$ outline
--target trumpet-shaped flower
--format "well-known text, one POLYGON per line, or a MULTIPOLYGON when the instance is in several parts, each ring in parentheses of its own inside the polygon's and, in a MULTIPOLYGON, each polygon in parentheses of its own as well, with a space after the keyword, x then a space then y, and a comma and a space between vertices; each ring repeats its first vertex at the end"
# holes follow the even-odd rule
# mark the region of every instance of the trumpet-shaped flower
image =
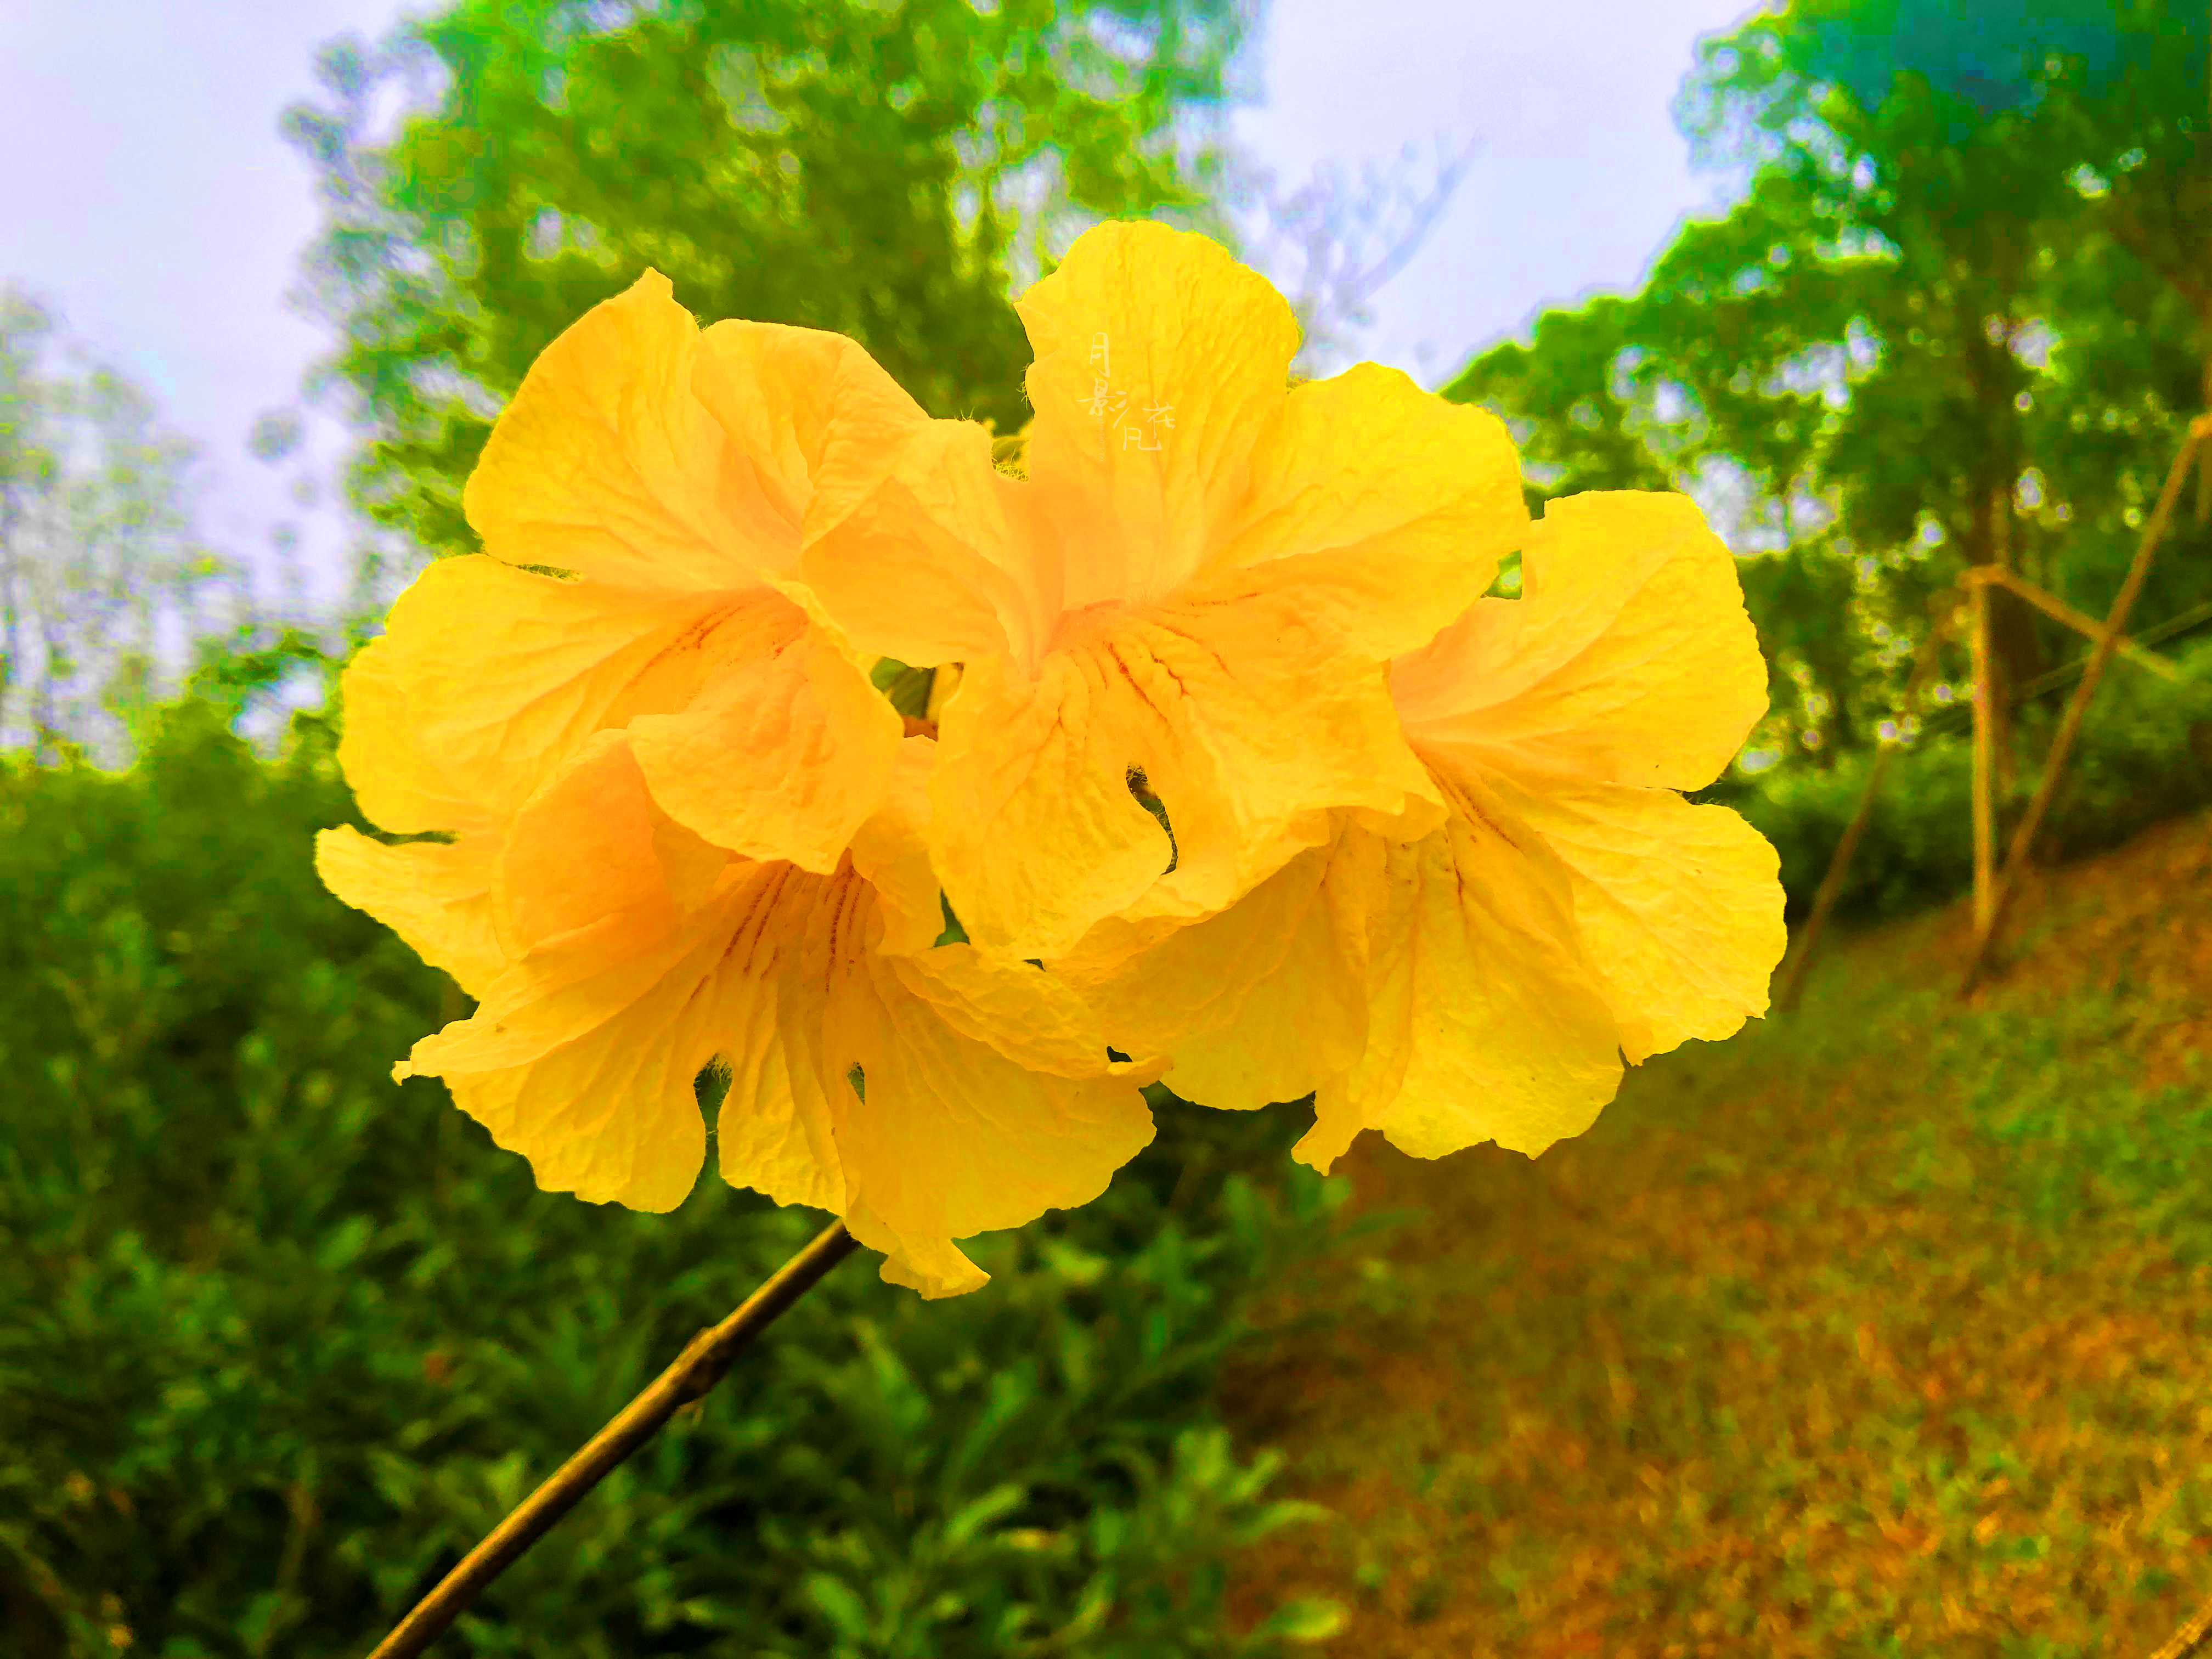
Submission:
POLYGON ((673 1206, 696 1180, 705 1141, 692 1079, 715 1059, 733 1075, 720 1113, 720 1165, 730 1181, 840 1212, 857 1238, 887 1253, 885 1276, 939 1296, 982 1282, 951 1241, 1091 1199, 1152 1134, 1136 1073, 1066 988, 1038 969, 935 940, 943 903, 924 848, 928 740, 902 741, 901 721, 792 573, 808 546, 871 504, 933 424, 849 341, 807 331, 726 322, 701 332, 651 274, 580 321, 544 353, 499 422, 464 499, 488 552, 433 564, 399 599, 382 636, 348 668, 342 763, 366 815, 389 832, 452 836, 392 846, 345 828, 320 837, 318 866, 335 893, 384 920, 483 1001, 476 1016, 422 1042, 399 1072, 438 1074, 500 1144, 528 1156, 543 1187, 650 1210, 673 1206))
POLYGON ((349 734, 347 768, 370 816, 393 832, 455 829, 435 805, 385 783, 428 764, 462 776, 494 815, 514 811, 568 754, 600 729, 623 728, 661 808, 710 842, 747 855, 829 872, 885 788, 902 728, 842 639, 814 621, 788 574, 807 544, 862 502, 933 422, 850 340, 815 331, 726 321, 701 332, 655 272, 594 308, 544 352, 497 423, 464 497, 487 553, 434 563, 398 600, 381 644, 413 714, 404 732, 377 722, 349 734))
POLYGON ((1765 677, 1729 553, 1684 496, 1620 492, 1557 500, 1527 535, 1519 599, 1483 598, 1431 641, 1393 663, 1389 683, 1405 735, 1450 808, 1446 822, 1422 837, 1395 842, 1342 817, 1330 842, 1301 853, 1233 910, 1158 938, 1123 922, 1054 966, 1086 991, 1118 1036, 1171 1054, 1170 1087, 1202 1103, 1246 1109, 1316 1091, 1316 1121, 1297 1154, 1324 1172, 1363 1128, 1377 1127, 1401 1150, 1431 1158, 1486 1139, 1531 1154, 1587 1127, 1617 1088, 1622 1067, 1694 1038, 1720 1038, 1766 1006, 1766 981, 1785 944, 1776 853, 1737 814, 1681 799, 1717 776, 1766 707, 1765 677))
POLYGON ((706 1141, 693 1079, 712 1061, 730 1074, 716 1122, 720 1172, 731 1182, 842 1215, 856 1239, 887 1255, 882 1276, 935 1297, 976 1289, 986 1278, 951 1242, 1091 1200, 1153 1134, 1136 1066, 1109 1058, 1105 1032, 1067 988, 1036 968, 992 960, 967 943, 934 945, 941 902, 920 837, 930 738, 908 738, 896 785, 831 872, 747 859, 708 843, 659 810, 623 732, 604 729, 582 744, 514 816, 495 857, 493 902, 507 962, 473 1016, 420 1042, 394 1075, 436 1074, 499 1145, 526 1155, 542 1188, 657 1212, 678 1205, 697 1179, 706 1141))
POLYGON ((1388 834, 1421 834, 1443 819, 1444 798, 1406 745, 1384 683, 1387 660, 1425 643, 1486 589, 1527 522, 1513 450, 1495 417, 1425 395, 1401 374, 1365 364, 1326 382, 1288 384, 1297 330, 1281 296, 1209 240, 1150 224, 1109 223, 1089 231, 1018 305, 1036 355, 1026 384, 1036 411, 1023 479, 995 474, 982 428, 948 422, 903 456, 894 483, 807 548, 795 570, 830 618, 863 648, 910 663, 963 665, 941 718, 930 851, 951 904, 976 943, 1016 957, 1056 957, 1109 915, 1189 921, 1223 910, 1303 848, 1327 839, 1339 811, 1388 834))

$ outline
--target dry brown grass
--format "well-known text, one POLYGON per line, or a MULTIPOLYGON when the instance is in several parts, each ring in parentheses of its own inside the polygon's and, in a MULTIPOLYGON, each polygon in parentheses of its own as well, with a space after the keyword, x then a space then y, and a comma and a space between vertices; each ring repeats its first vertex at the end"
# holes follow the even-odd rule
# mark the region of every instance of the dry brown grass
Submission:
POLYGON ((1333 1303, 1355 1312, 1325 1352, 1286 1344, 1241 1366, 1224 1397, 1242 1437, 1291 1455, 1284 1494, 1318 1499, 1339 1517, 1261 1546, 1233 1587, 1240 1611, 1295 1595, 1334 1595, 1352 1615, 1330 1652, 1378 1659, 1486 1656, 2148 1655, 2212 1588, 2212 1188, 2179 1176, 2212 1170, 2212 1070, 2196 1069, 2212 1039, 2212 817, 2168 823, 2106 857, 2037 878, 2017 907, 2003 965, 1969 1005, 1952 995, 1968 925, 1961 907, 1838 942, 1794 1018, 1650 1062, 1589 1133, 1533 1161, 1487 1146, 1425 1164, 1367 1136, 1347 1161, 1358 1210, 1418 1206, 1427 1214, 1387 1248, 1285 1291, 1285 1306, 1333 1303))

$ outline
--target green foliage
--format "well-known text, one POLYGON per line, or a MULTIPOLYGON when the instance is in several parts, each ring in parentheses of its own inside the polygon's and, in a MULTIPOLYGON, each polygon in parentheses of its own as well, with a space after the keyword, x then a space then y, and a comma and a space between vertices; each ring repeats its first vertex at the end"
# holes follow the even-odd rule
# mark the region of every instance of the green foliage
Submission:
MULTIPOLYGON (((1775 672, 1775 709, 1753 744, 1786 757, 1771 777, 1837 764, 1893 713, 1933 594, 1967 565, 2000 559, 2087 611, 2109 605, 2191 414, 2204 404, 2212 291, 2203 282, 2212 167, 2189 132, 2203 123, 2203 53, 2202 15, 2182 27, 2141 0, 2092 8, 1982 9, 1966 23, 1917 0, 1800 0, 1705 42, 1677 112, 1702 161, 1749 173, 1742 198, 1721 219, 1685 225, 1638 291, 1543 316, 1528 343, 1505 343, 1474 361, 1446 395, 1492 405, 1516 428, 1540 495, 1586 488, 1686 488, 1696 492, 1745 562, 1747 599, 1775 672)), ((2156 623, 2200 601, 2212 525, 2191 513, 2178 520, 2140 600, 2139 620, 2156 623)), ((2075 647, 2058 627, 2002 592, 1992 598, 1999 682, 2024 684, 2075 647)))
POLYGON ((316 295, 347 340, 332 368, 377 434, 356 466, 356 489, 375 517, 437 552, 471 549, 459 495, 495 414, 543 348, 586 310, 656 266, 702 320, 736 317, 833 330, 855 337, 933 415, 981 416, 1009 432, 1024 422, 1020 385, 1029 351, 1008 295, 1016 271, 1033 271, 1066 219, 1181 210, 1202 217, 1213 165, 1200 119, 1223 98, 1223 69, 1248 27, 1241 0, 699 0, 687 5, 588 7, 567 0, 456 0, 428 21, 404 25, 377 54, 348 43, 326 51, 319 70, 331 106, 291 110, 286 129, 320 174, 330 220, 311 259, 316 295), (409 93, 408 118, 388 143, 369 132, 373 106, 389 88, 409 93))
POLYGON ((1668 489, 1673 475, 1650 447, 1621 383, 1622 358, 1630 351, 1628 306, 1620 299, 1606 295, 1576 311, 1549 310, 1538 319, 1529 346, 1507 341, 1475 360, 1441 394, 1450 401, 1480 404, 1506 415, 1528 480, 1523 487, 1533 514, 1550 499, 1588 490, 1668 489))
MULTIPOLYGON (((2173 685, 2123 662, 2111 666, 2096 695, 2035 851, 2039 863, 2073 858, 2116 846, 2150 823, 2212 803, 2212 641, 2179 658, 2185 680, 2173 685)), ((1868 917, 1891 915, 1948 900, 1972 882, 1971 747, 1955 738, 1923 738, 1893 760, 1875 813, 1854 858, 1838 905, 1843 914, 1868 917)), ((1717 793, 1777 845, 1792 920, 1806 912, 1863 793, 1873 752, 1862 749, 1827 769, 1789 769, 1753 787, 1717 793)), ((2019 767, 2000 805, 2000 836, 2008 834, 2035 787, 2063 698, 2056 693, 2021 720, 2019 767)))
MULTIPOLYGON (((462 1002, 384 929, 323 891, 309 861, 312 830, 351 817, 326 722, 302 716, 282 758, 259 759, 204 700, 167 709, 131 773, 11 764, 0 773, 0 1026, 9 1131, 0 1150, 0 1650, 30 1659, 131 1650, 161 1656, 358 1655, 514 1503, 821 1224, 708 1176, 677 1212, 654 1217, 544 1193, 429 1080, 389 1081, 389 1064, 462 1002)), ((1264 1655, 1334 1627, 1326 1608, 1293 1606, 1253 1638, 1231 1639, 1222 1620, 1223 1563, 1245 1543, 1308 1514, 1267 1496, 1275 1462, 1233 1451, 1209 1404, 1214 1372, 1249 1327, 1251 1297, 1335 1236, 1344 1188, 1288 1163, 1295 1114, 1202 1114, 1158 1094, 1161 1136, 1094 1204, 972 1246, 995 1279, 977 1295, 933 1304, 878 1281, 865 1253, 809 1293, 713 1395, 685 1413, 507 1574, 447 1642, 456 1655, 1264 1655)), ((231 675, 232 693, 283 672, 283 651, 231 675)))

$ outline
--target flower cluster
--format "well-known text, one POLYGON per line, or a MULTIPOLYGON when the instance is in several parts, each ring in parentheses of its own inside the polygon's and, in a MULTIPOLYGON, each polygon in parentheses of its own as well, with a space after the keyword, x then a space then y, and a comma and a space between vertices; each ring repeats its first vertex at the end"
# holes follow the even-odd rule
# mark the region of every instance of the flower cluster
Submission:
POLYGON ((744 320, 698 328, 657 273, 595 308, 547 349, 498 422, 464 498, 485 551, 432 564, 346 672, 342 763, 366 817, 404 842, 325 831, 318 865, 334 893, 381 919, 479 1001, 474 1014, 418 1042, 398 1074, 432 1074, 550 1189, 665 1211, 689 1193, 705 1156, 695 1076, 726 1069, 716 1144, 728 1181, 841 1215, 893 1281, 942 1297, 984 1282, 953 1241, 1091 1200, 1153 1133, 1143 1085, 1231 1109, 1314 1095, 1317 1120, 1297 1154, 1324 1171, 1364 1127, 1424 1158, 1491 1139, 1531 1154, 1589 1126, 1630 1063, 1759 1012, 1784 939, 1775 854, 1733 812, 1681 798, 1713 780, 1765 708, 1765 678, 1729 554, 1682 496, 1619 492, 1560 500, 1532 522, 1501 423, 1374 365, 1291 386, 1297 327, 1279 295, 1208 240, 1146 223, 1091 230, 1018 307, 1035 349, 1024 476, 998 470, 983 427, 930 418, 851 340, 744 320), (925 717, 900 714, 871 676, 885 662, 937 670, 925 717), (1485 597, 1517 551, 1519 597, 1485 597))

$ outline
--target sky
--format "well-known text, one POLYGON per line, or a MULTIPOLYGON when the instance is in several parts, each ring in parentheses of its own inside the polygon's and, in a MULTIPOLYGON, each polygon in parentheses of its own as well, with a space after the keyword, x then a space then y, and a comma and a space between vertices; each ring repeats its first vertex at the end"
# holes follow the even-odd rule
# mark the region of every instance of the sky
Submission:
MULTIPOLYGON (((311 67, 318 45, 345 31, 380 36, 403 12, 392 0, 0 0, 0 274, 60 310, 70 334, 154 393, 168 424, 204 446, 201 529, 210 542, 273 574, 270 533, 282 521, 298 526, 312 603, 338 592, 351 531, 331 489, 305 507, 291 491, 302 469, 334 478, 347 439, 337 418, 303 404, 306 370, 334 344, 326 328, 286 303, 319 219, 308 167, 277 136, 283 108, 315 93, 311 67), (279 471, 252 459, 245 441, 257 416, 283 407, 309 414, 307 449, 279 471)), ((1433 233, 1372 303, 1373 325, 1354 337, 1358 355, 1399 367, 1435 387, 1480 348, 1522 331, 1541 310, 1632 286, 1684 217, 1713 213, 1724 204, 1719 182, 1694 173, 1668 109, 1700 34, 1731 28, 1755 9, 1733 0, 1273 0, 1255 65, 1264 104, 1237 112, 1232 131, 1252 159, 1294 189, 1322 161, 1392 163, 1407 144, 1474 155, 1433 233)))

